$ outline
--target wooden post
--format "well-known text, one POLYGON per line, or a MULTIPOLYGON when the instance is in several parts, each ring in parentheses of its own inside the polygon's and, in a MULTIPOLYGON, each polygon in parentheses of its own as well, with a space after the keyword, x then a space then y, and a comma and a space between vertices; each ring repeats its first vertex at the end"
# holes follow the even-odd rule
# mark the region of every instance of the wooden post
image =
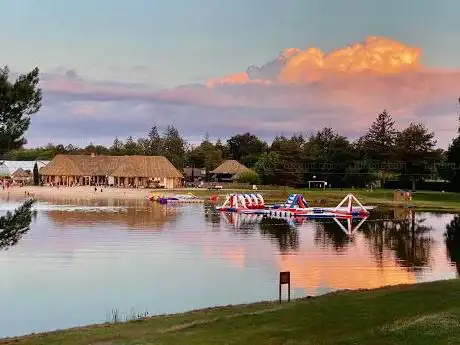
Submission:
POLYGON ((290 302, 290 292, 291 288, 290 283, 290 272, 288 271, 284 271, 286 272, 280 272, 279 287, 279 301, 281 304, 282 298, 282 285, 287 284, 288 286, 288 302, 290 302))

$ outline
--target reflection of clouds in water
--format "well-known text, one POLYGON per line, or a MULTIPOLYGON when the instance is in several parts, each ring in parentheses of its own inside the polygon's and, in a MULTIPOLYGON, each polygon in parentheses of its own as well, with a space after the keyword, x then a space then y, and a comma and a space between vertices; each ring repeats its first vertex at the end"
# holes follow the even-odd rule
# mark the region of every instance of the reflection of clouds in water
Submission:
POLYGON ((10 258, 27 261, 32 257, 51 267, 62 265, 85 269, 90 265, 125 258, 148 257, 156 260, 138 263, 142 266, 157 264, 159 252, 174 258, 195 261, 203 260, 219 268, 224 277, 227 269, 235 268, 242 274, 253 272, 264 279, 264 284, 276 283, 277 273, 281 270, 288 270, 292 272, 293 289, 315 294, 339 288, 369 288, 392 284, 407 283, 452 275, 452 270, 446 256, 442 233, 445 223, 440 228, 436 225, 441 220, 446 221, 454 216, 431 217, 427 214, 417 215, 417 219, 427 218, 426 222, 418 222, 415 241, 405 225, 393 220, 367 220, 355 234, 349 236, 332 221, 321 222, 307 221, 295 227, 281 220, 262 219, 217 213, 207 205, 187 205, 170 207, 142 201, 96 201, 84 207, 73 199, 68 199, 58 208, 46 203, 47 211, 39 211, 39 217, 34 223, 33 229, 15 249, 10 258), (100 212, 82 212, 70 211, 76 205, 82 209, 100 208, 100 212), (413 265, 425 268, 416 273, 406 268, 413 265), (111 208, 127 207, 124 212, 110 212, 111 208))

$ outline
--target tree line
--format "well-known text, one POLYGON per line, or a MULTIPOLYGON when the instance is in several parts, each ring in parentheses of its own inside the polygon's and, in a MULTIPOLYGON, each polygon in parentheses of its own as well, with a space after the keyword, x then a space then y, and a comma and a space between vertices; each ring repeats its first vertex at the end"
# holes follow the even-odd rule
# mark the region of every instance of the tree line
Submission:
POLYGON ((401 130, 396 129, 395 122, 389 112, 385 110, 375 118, 365 134, 357 140, 351 140, 330 128, 324 128, 311 135, 295 134, 289 137, 277 135, 270 144, 250 132, 235 135, 224 142, 220 140, 212 143, 207 134, 199 145, 191 145, 172 124, 161 130, 155 124, 146 136, 135 139, 131 136, 124 140, 115 137, 112 145, 107 146, 90 144, 83 148, 71 145, 49 144, 43 147, 26 149, 22 148, 13 150, 4 156, 11 160, 48 160, 59 154, 138 155, 165 155, 180 171, 187 167, 204 168, 209 172, 228 159, 234 159, 252 169, 255 173, 245 178, 253 182, 274 185, 303 186, 309 181, 326 181, 333 187, 364 187, 392 180, 399 180, 415 188, 417 182, 442 178, 450 180, 456 187, 460 187, 460 173, 456 173, 460 161, 460 137, 454 140, 447 151, 437 148, 434 133, 421 123, 413 123, 401 130))
POLYGON ((304 186, 310 180, 325 181, 332 187, 363 187, 392 180, 408 183, 414 188, 418 182, 442 178, 450 181, 452 189, 460 191, 460 126, 458 134, 446 151, 436 148, 435 134, 421 123, 413 123, 401 130, 397 130, 392 116, 385 110, 377 116, 365 134, 356 140, 351 140, 330 128, 324 128, 311 135, 294 134, 290 137, 276 136, 270 144, 250 132, 235 135, 225 141, 210 142, 208 134, 199 145, 190 145, 174 126, 169 125, 162 131, 154 124, 145 137, 135 139, 131 136, 124 140, 115 137, 112 145, 107 146, 90 144, 83 148, 71 145, 53 144, 35 148, 23 148, 26 141, 24 135, 30 124, 30 117, 40 110, 42 95, 38 87, 39 79, 38 68, 11 81, 8 68, 0 68, 0 159, 17 160, 49 160, 58 154, 140 155, 165 155, 180 171, 187 167, 198 167, 211 171, 228 158, 237 160, 254 171, 244 177, 247 181, 275 185, 304 186))

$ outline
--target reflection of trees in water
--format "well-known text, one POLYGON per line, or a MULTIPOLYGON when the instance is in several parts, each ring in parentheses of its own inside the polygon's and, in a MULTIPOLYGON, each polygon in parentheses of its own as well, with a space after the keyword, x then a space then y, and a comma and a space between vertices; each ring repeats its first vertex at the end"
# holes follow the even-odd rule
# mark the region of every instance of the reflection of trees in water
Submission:
POLYGON ((7 212, 5 216, 0 217, 0 250, 8 250, 12 246, 16 245, 25 233, 29 231, 32 220, 36 215, 36 212, 32 211, 31 208, 33 204, 32 200, 27 201, 13 212, 7 212))
POLYGON ((415 211, 407 210, 402 214, 397 213, 401 211, 397 211, 392 219, 375 219, 368 222, 360 230, 369 243, 372 254, 376 257, 377 261, 382 264, 384 252, 385 249, 393 251, 398 259, 398 264, 412 270, 417 270, 428 265, 430 261, 431 249, 434 242, 430 235, 431 228, 423 223, 427 220, 423 218, 416 218, 415 211))
POLYGON ((315 222, 315 230, 314 241, 316 245, 323 248, 332 247, 336 252, 340 253, 346 251, 349 244, 353 242, 353 238, 346 234, 334 221, 328 220, 323 221, 319 221, 315 222))
POLYGON ((295 226, 290 225, 287 220, 283 219, 267 218, 263 218, 260 222, 259 226, 261 234, 273 240, 276 240, 279 246, 281 252, 286 252, 298 249, 299 245, 299 239, 298 232, 295 226))
POLYGON ((444 236, 446 247, 447 254, 451 262, 456 265, 457 273, 460 276, 460 215, 456 215, 450 223, 446 225, 446 230, 444 236))

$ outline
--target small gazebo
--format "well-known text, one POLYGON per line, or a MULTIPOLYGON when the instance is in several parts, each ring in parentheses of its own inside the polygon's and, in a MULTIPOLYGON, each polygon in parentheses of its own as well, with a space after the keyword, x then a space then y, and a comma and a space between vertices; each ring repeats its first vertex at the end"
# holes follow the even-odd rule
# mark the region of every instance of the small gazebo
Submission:
POLYGON ((251 170, 239 162, 235 160, 227 160, 211 172, 216 177, 217 181, 224 182, 231 182, 238 178, 240 174, 251 171, 251 170))

